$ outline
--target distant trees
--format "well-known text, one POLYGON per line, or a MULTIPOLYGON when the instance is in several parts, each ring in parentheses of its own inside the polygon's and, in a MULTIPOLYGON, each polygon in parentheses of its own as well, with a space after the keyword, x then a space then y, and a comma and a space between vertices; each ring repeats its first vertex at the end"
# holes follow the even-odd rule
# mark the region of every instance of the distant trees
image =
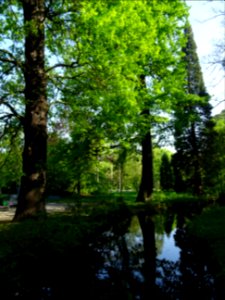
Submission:
POLYGON ((225 193, 225 186, 224 182, 225 176, 225 158, 224 154, 225 142, 225 113, 223 110, 220 114, 213 116, 210 122, 203 132, 203 137, 207 137, 203 141, 203 165, 204 175, 203 177, 204 181, 205 191, 214 195, 217 196, 225 193))
POLYGON ((105 144, 105 149, 97 153, 93 144, 85 137, 72 136, 75 138, 71 140, 60 138, 52 134, 49 139, 49 145, 48 150, 49 154, 48 165, 48 185, 47 190, 48 194, 55 194, 63 196, 69 194, 81 195, 90 194, 98 194, 116 191, 133 190, 137 191, 139 185, 141 165, 140 158, 140 154, 130 150, 118 148, 114 149, 108 149, 105 144), (58 170, 60 167, 60 173, 58 170))
MULTIPOLYGON (((9 3, 3 0, 0 7, 0 17, 5 21, 0 27, 0 74, 3 79, 0 84, 0 104, 2 111, 0 118, 2 137, 7 138, 22 129, 24 138, 20 191, 15 219, 18 220, 45 212, 45 194, 63 191, 73 191, 79 194, 83 190, 95 192, 104 186, 124 188, 135 187, 138 191, 137 201, 145 201, 150 199, 154 187, 159 184, 159 173, 156 185, 154 157, 155 128, 165 120, 165 116, 174 111, 175 154, 172 160, 175 173, 175 182, 182 181, 178 186, 192 189, 196 194, 200 194, 206 172, 203 172, 203 152, 206 153, 206 130, 210 117, 209 97, 205 88, 196 52, 196 48, 190 26, 184 31, 187 15, 187 9, 185 3, 179 0, 169 1, 72 1, 24 0, 19 2, 14 0, 9 3)), ((160 172, 162 189, 171 189, 172 178, 168 157, 164 154, 160 172)))
POLYGON ((15 194, 19 191, 18 190, 22 173, 22 159, 21 155, 22 147, 21 142, 19 137, 18 137, 11 141, 7 139, 2 139, 0 142, 0 168, 1 172, 0 181, 0 192, 4 193, 15 194))
POLYGON ((173 179, 173 172, 171 162, 169 157, 167 153, 163 153, 161 160, 160 173, 160 185, 162 190, 171 190, 174 188, 173 179))

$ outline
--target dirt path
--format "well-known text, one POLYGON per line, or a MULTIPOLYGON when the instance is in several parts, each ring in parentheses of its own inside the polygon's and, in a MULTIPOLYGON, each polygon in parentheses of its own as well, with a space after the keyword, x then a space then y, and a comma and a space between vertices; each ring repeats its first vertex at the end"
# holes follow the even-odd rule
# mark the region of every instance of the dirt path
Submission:
MULTIPOLYGON (((0 222, 11 221, 13 219, 15 212, 15 208, 6 208, 1 210, 0 211, 0 222)), ((52 212, 64 212, 66 210, 66 206, 64 204, 54 203, 48 203, 46 206, 47 212, 51 213, 52 212)))

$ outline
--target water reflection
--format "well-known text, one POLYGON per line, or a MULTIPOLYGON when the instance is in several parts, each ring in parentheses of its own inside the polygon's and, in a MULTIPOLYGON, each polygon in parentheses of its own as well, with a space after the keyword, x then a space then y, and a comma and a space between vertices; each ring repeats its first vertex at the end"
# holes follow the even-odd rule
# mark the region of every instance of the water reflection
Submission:
MULTIPOLYGON (((198 247, 193 248, 193 243, 187 238, 185 228, 185 216, 180 216, 176 213, 167 210, 165 214, 150 215, 144 211, 133 216, 123 229, 123 235, 118 230, 114 233, 113 229, 104 233, 101 240, 98 245, 95 245, 95 250, 103 256, 104 263, 99 269, 96 275, 97 280, 96 285, 107 286, 109 292, 106 298, 98 298, 101 299, 115 299, 116 295, 121 299, 188 299, 199 297, 204 300, 211 299, 215 299, 214 281, 206 263, 207 259, 198 249, 198 247)), ((96 294, 96 298, 101 297, 96 294)))
MULTIPOLYGON (((165 259, 175 262, 179 260, 180 256, 180 251, 181 249, 176 245, 175 240, 175 236, 177 229, 175 228, 168 234, 164 233, 159 235, 159 238, 161 238, 162 244, 160 248, 156 248, 159 250, 157 251, 158 255, 157 258, 160 260, 165 259)), ((158 235, 157 232, 156 235, 158 235)))
POLYGON ((124 217, 123 221, 113 224, 110 229, 106 231, 91 242, 88 238, 85 245, 78 246, 61 255, 52 257, 50 253, 44 253, 34 267, 36 277, 29 275, 30 265, 27 270, 24 265, 22 270, 26 275, 23 287, 18 287, 18 292, 10 298, 0 297, 4 299, 55 300, 67 299, 128 300, 162 299, 169 300, 179 300, 202 299, 206 300, 221 299, 215 296, 214 280, 207 263, 208 258, 206 248, 189 238, 186 233, 186 221, 192 216, 189 212, 178 207, 165 209, 160 213, 154 214, 144 211, 124 217), (46 270, 42 270, 41 266, 45 266, 46 270))

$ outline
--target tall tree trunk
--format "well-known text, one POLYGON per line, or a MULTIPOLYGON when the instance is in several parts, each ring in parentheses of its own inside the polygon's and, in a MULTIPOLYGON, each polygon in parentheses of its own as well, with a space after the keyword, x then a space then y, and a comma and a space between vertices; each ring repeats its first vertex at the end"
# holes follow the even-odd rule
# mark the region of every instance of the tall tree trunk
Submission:
MULTIPOLYGON (((150 130, 144 135, 142 142, 142 170, 141 181, 137 198, 137 202, 144 202, 150 200, 153 190, 153 156, 152 143, 152 139, 151 135, 150 130)), ((144 112, 149 114, 149 112, 144 112)))
POLYGON ((24 123, 23 125, 24 133, 23 168, 23 175, 21 179, 21 185, 18 197, 18 204, 14 219, 16 221, 45 212, 45 201, 47 146, 47 116, 48 108, 46 92, 46 81, 44 47, 45 40, 44 31, 45 7, 44 0, 23 0, 24 24, 26 33, 25 42, 25 64, 24 68, 25 86, 25 106, 26 104, 24 123))
MULTIPOLYGON (((145 127, 146 133, 143 135, 142 140, 142 168, 141 183, 140 183, 138 195, 136 201, 139 202, 144 202, 150 200, 153 190, 153 160, 152 139, 150 129, 150 125, 148 125, 150 113, 148 106, 149 105, 145 103, 146 107, 141 113, 145 120, 146 118, 146 123, 145 127)), ((145 75, 140 75, 140 89, 142 90, 146 89, 145 75)))

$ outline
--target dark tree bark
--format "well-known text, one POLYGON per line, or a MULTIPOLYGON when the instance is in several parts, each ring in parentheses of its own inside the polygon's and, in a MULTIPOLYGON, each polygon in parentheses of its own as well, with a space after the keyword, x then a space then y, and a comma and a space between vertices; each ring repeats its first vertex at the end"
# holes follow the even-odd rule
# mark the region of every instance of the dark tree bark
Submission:
POLYGON ((26 33, 25 42, 25 64, 24 68, 25 88, 25 105, 26 105, 24 122, 23 124, 25 140, 23 154, 23 175, 21 179, 21 185, 18 197, 18 204, 14 219, 18 220, 39 215, 45 212, 45 197, 46 177, 47 143, 47 118, 48 108, 46 92, 46 83, 45 60, 44 48, 45 40, 44 29, 45 9, 44 0, 22 0, 24 16, 24 24, 26 33))
POLYGON ((191 126, 191 140, 193 156, 193 165, 194 171, 192 187, 193 185, 193 193, 197 195, 200 195, 202 192, 202 174, 200 164, 199 148, 197 144, 197 139, 195 131, 195 127, 193 123, 191 126))
MULTIPOLYGON (((150 113, 148 106, 146 103, 146 107, 141 113, 146 123, 144 127, 146 132, 143 134, 142 139, 141 146, 142 144, 142 170, 141 181, 137 198, 137 202, 144 202, 150 200, 153 190, 153 158, 152 139, 150 129, 150 123, 148 126, 150 113)), ((141 90, 146 88, 145 77, 145 75, 141 75, 140 78, 140 86, 141 90)))
MULTIPOLYGON (((152 139, 151 135, 150 130, 144 135, 142 142, 142 170, 141 181, 137 198, 137 202, 144 202, 150 200, 153 190, 153 156, 152 143, 152 139)), ((149 114, 149 112, 145 110, 144 114, 149 114)))

